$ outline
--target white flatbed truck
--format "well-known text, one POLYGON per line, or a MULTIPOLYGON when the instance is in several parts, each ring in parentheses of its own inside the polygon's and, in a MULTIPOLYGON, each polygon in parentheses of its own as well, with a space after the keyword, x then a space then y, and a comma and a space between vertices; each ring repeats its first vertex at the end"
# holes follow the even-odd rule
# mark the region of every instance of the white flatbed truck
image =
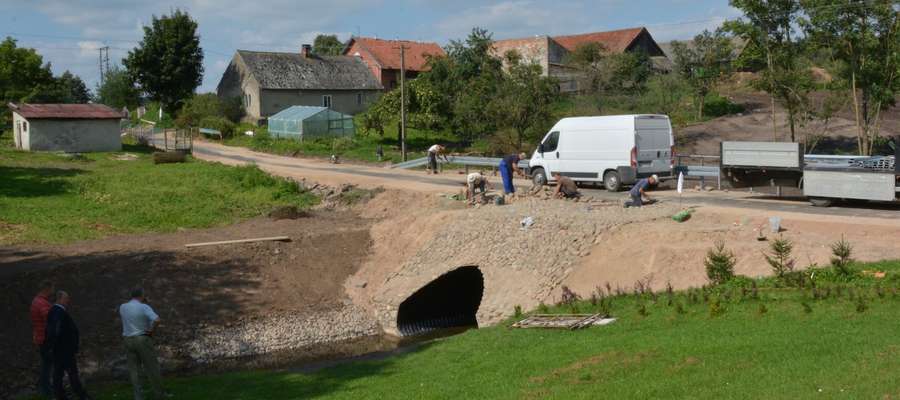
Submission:
POLYGON ((768 142, 721 142, 721 173, 723 178, 737 188, 771 186, 800 187, 813 206, 829 207, 834 201, 848 199, 888 202, 897 202, 900 190, 900 165, 895 162, 900 156, 900 146, 895 146, 895 156, 856 156, 804 155, 800 143, 768 142))

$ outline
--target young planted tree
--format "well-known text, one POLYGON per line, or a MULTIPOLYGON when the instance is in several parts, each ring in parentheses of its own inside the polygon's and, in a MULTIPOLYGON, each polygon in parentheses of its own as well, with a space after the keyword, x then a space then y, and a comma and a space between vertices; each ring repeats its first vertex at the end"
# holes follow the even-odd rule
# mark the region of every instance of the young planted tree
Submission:
POLYGON ((722 284, 731 280, 734 276, 734 267, 736 260, 734 253, 726 249, 724 243, 720 241, 716 243, 714 248, 708 251, 704 263, 709 281, 713 284, 722 284))
POLYGON ((725 22, 724 28, 759 48, 765 55, 766 64, 760 73, 761 77, 753 83, 759 89, 768 93, 772 99, 772 115, 773 135, 778 140, 775 104, 776 100, 786 110, 791 141, 796 141, 796 128, 804 122, 804 115, 809 93, 814 86, 808 68, 802 64, 803 48, 797 40, 795 30, 797 26, 800 6, 796 0, 731 0, 730 5, 744 12, 744 19, 725 22))
POLYGON ((801 0, 802 8, 807 18, 801 21, 808 35, 816 45, 830 52, 835 59, 840 61, 837 74, 843 80, 852 100, 857 130, 857 144, 860 155, 870 155, 878 137, 882 111, 896 104, 896 98, 900 91, 900 12, 896 3, 891 1, 875 1, 847 0, 836 2, 832 0, 801 0))
POLYGON ((842 236, 841 240, 832 244, 831 248, 833 256, 831 259, 832 266, 843 276, 849 276, 852 272, 850 268, 850 265, 853 261, 851 257, 852 253, 852 245, 842 236))
POLYGON ((703 108, 706 97, 724 77, 730 73, 733 50, 730 39, 721 31, 711 32, 705 30, 700 34, 694 37, 692 45, 676 41, 672 42, 672 49, 675 57, 674 61, 678 72, 692 88, 697 108, 697 119, 703 119, 703 108))
POLYGON ((193 92, 202 82, 203 70, 203 55, 197 30, 197 24, 186 12, 176 9, 171 15, 159 17, 153 16, 151 26, 144 26, 144 37, 137 47, 129 52, 123 63, 132 79, 149 95, 150 99, 162 103, 167 111, 177 110, 184 101, 192 96, 193 92))
POLYGON ((314 54, 323 55, 341 55, 343 51, 344 45, 337 37, 336 35, 328 35, 320 34, 315 37, 312 50, 314 54))
POLYGON ((793 243, 789 239, 779 238, 772 242, 771 247, 771 254, 763 254, 767 262, 772 268, 775 275, 780 278, 783 278, 794 270, 795 262, 791 255, 793 247, 793 243))

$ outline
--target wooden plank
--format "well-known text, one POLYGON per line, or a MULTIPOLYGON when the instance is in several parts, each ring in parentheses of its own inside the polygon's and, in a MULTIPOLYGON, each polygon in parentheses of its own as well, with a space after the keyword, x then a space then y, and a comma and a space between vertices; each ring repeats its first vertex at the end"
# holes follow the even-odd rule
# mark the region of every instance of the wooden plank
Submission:
POLYGON ((186 244, 185 247, 189 248, 207 246, 229 244, 246 243, 268 241, 290 241, 290 237, 286 236, 277 236, 273 237, 269 237, 255 238, 246 239, 230 240, 198 243, 186 244))

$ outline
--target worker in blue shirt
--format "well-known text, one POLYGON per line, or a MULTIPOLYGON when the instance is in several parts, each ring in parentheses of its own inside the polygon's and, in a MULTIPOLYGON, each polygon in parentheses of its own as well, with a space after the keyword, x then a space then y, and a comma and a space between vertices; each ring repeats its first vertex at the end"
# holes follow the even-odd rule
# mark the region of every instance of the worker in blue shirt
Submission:
POLYGON ((519 154, 514 154, 504 157, 499 164, 499 169, 503 184, 505 194, 515 194, 515 188, 513 184, 513 173, 516 173, 520 175, 525 175, 520 169, 518 165, 519 161, 528 157, 524 152, 519 154))
POLYGON ((632 199, 625 203, 625 207, 640 207, 644 204, 652 200, 646 195, 646 191, 650 186, 659 182, 657 175, 655 174, 647 178, 641 179, 631 188, 629 194, 632 199))

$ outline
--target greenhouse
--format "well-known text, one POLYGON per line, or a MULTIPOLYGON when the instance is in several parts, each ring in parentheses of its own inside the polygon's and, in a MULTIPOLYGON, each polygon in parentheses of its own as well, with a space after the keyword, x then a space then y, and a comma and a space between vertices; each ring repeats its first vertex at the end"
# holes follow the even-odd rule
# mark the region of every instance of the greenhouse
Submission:
POLYGON ((354 132, 353 116, 340 113, 324 107, 306 106, 292 106, 268 118, 268 131, 271 136, 281 138, 291 138, 300 140, 327 137, 335 137, 352 136, 354 132))

